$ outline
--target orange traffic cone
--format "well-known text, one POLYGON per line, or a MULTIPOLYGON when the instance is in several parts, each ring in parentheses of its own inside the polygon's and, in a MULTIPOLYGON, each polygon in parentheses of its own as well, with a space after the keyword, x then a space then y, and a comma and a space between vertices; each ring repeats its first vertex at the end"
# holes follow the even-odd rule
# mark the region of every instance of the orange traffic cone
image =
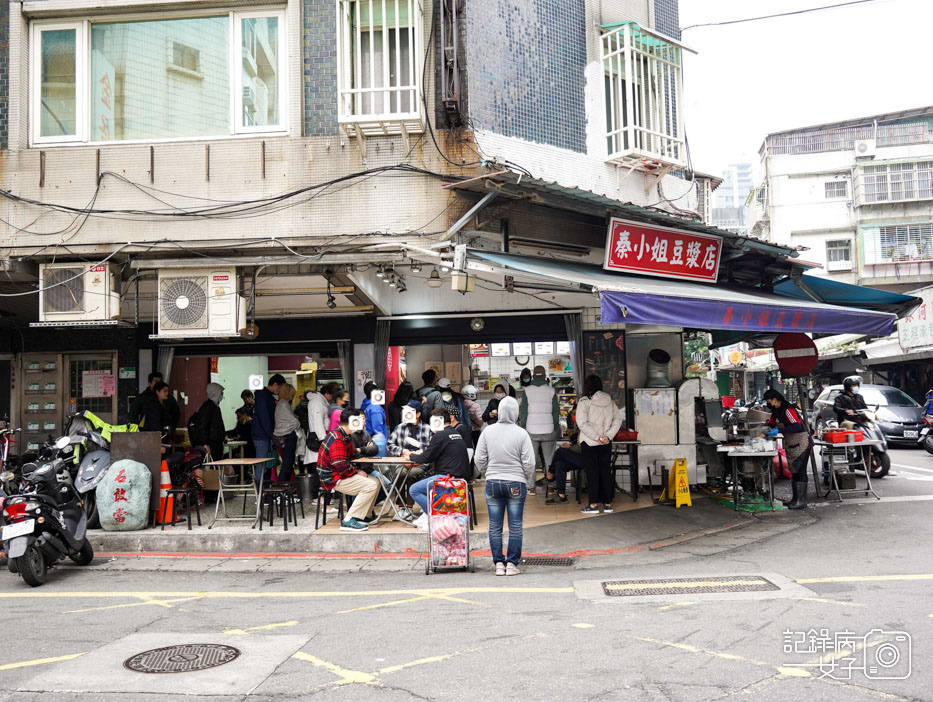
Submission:
POLYGON ((166 493, 172 487, 170 473, 166 461, 163 460, 161 464, 160 498, 159 507, 155 520, 155 524, 161 524, 163 519, 163 514, 165 515, 166 523, 173 524, 171 517, 173 510, 173 498, 166 493))

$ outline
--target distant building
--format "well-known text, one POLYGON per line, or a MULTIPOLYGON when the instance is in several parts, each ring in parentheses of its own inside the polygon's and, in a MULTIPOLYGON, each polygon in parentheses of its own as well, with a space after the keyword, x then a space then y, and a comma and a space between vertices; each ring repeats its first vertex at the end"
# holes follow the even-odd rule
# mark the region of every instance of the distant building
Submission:
POLYGON ((749 228, 748 224, 746 200, 754 187, 754 181, 751 163, 730 164, 723 173, 723 181, 721 185, 716 191, 712 214, 714 226, 740 233, 747 234, 749 228))
MULTIPOLYGON (((750 232, 775 243, 807 247, 800 257, 824 266, 812 272, 842 281, 900 291, 912 290, 933 282, 933 106, 807 127, 769 134, 760 149, 764 180, 751 199, 750 232)), ((725 182, 716 195, 726 189, 725 182)))

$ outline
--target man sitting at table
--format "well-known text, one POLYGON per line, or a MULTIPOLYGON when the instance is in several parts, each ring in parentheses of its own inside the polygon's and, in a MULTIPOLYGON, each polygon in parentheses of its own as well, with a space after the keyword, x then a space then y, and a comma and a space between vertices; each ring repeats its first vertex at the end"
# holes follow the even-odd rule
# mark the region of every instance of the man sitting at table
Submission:
MULTIPOLYGON (((410 409, 414 410, 411 422, 403 422, 397 425, 387 443, 387 454, 394 457, 400 457, 406 449, 410 451, 423 451, 429 444, 432 437, 432 432, 428 424, 422 422, 422 405, 419 401, 411 400, 403 411, 410 409)), ((413 485, 425 477, 425 469, 414 466, 409 469, 405 482, 405 487, 399 490, 404 496, 413 485)), ((408 507, 412 504, 409 498, 408 507)))
POLYGON ((321 480, 321 486, 328 491, 336 490, 341 493, 356 496, 341 523, 340 531, 358 532, 367 531, 368 525, 362 520, 371 513, 380 490, 379 480, 356 468, 352 462, 355 450, 350 427, 350 419, 357 416, 357 410, 345 409, 341 413, 339 426, 326 437, 318 453, 318 469, 321 480))
POLYGON ((551 463, 551 467, 546 476, 548 483, 553 481, 557 495, 547 499, 545 504, 550 505, 569 503, 566 494, 566 483, 567 473, 579 470, 584 467, 582 455, 582 449, 577 439, 577 434, 574 434, 569 442, 562 443, 556 451, 551 463))
POLYGON ((447 475, 466 480, 472 480, 472 469, 466 441, 461 433, 451 423, 451 414, 445 409, 439 408, 432 411, 432 417, 442 417, 445 425, 443 430, 433 434, 429 445, 420 452, 414 453, 406 449, 402 451, 402 456, 417 464, 431 464, 430 476, 415 483, 410 489, 411 498, 422 508, 422 514, 415 522, 415 526, 426 532, 428 523, 428 494, 434 481, 447 475))

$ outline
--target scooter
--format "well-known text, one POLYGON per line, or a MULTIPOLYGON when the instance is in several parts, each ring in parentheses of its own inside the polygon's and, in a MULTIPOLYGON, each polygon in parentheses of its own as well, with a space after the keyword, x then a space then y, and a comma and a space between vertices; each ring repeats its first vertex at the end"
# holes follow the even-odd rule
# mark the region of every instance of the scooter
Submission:
POLYGON ((139 426, 134 424, 120 425, 111 425, 104 422, 91 412, 84 411, 70 417, 66 436, 68 443, 64 452, 70 453, 74 472, 74 486, 82 498, 89 528, 98 528, 100 524, 96 498, 96 487, 103 479, 111 463, 110 440, 113 432, 139 432, 139 426))
MULTIPOLYGON (((866 409, 856 410, 852 420, 858 429, 863 432, 865 440, 877 441, 881 443, 871 446, 870 469, 871 478, 877 479, 883 478, 888 475, 891 465, 890 456, 887 451, 888 447, 886 438, 876 423, 876 416, 874 412, 866 409)), ((823 475, 824 485, 828 485, 829 473, 827 459, 824 453, 823 466, 823 475)), ((827 429, 834 429, 838 430, 839 426, 838 422, 831 420, 827 423, 827 429)))
POLYGON ((5 498, 2 510, 4 526, 0 532, 9 570, 20 575, 29 586, 36 587, 46 583, 48 570, 67 556, 79 565, 89 565, 94 557, 93 547, 86 537, 87 520, 80 497, 71 484, 58 480, 64 465, 60 458, 40 465, 28 464, 23 466, 23 493, 5 498))
POLYGON ((929 414, 925 414, 923 418, 925 426, 920 432, 918 442, 928 453, 933 454, 933 415, 929 414))

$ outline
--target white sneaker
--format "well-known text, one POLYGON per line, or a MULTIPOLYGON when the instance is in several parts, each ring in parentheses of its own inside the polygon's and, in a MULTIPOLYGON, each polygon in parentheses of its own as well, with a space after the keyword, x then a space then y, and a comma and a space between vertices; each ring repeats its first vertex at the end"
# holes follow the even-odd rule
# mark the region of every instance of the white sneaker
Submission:
POLYGON ((501 562, 495 564, 495 576, 502 576, 506 575, 506 564, 501 562))
POLYGON ((508 563, 505 571, 505 575, 512 576, 520 574, 520 571, 515 564, 508 563))
POLYGON ((426 514, 422 514, 413 522, 413 526, 418 529, 424 532, 428 532, 428 517, 426 514))

